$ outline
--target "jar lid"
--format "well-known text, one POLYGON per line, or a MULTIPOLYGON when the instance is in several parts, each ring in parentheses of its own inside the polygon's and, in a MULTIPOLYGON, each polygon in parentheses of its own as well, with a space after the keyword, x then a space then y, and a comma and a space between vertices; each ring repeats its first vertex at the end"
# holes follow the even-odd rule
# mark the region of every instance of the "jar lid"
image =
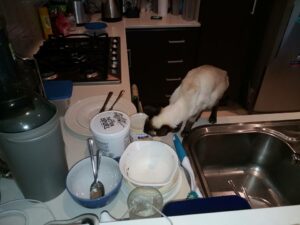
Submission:
POLYGON ((113 137, 113 136, 117 137, 121 136, 129 130, 130 126, 130 121, 129 117, 125 113, 118 111, 106 111, 96 115, 91 121, 90 124, 90 128, 92 132, 96 137, 109 136, 113 137))

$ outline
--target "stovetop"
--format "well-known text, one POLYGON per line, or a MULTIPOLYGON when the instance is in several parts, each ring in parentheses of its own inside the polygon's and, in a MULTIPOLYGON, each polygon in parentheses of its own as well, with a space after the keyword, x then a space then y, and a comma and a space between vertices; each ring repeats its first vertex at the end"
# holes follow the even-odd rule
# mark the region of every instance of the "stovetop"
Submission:
POLYGON ((120 37, 109 37, 106 33, 99 35, 75 34, 67 36, 50 36, 50 38, 43 43, 38 52, 34 56, 37 61, 42 79, 47 80, 72 80, 74 84, 115 83, 121 83, 121 67, 120 44, 120 37))

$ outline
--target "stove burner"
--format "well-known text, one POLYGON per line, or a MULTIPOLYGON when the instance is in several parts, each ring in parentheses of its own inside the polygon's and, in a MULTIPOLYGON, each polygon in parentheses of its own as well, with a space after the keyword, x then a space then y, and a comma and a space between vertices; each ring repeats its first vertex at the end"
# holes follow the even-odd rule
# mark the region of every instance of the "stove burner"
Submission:
POLYGON ((116 81, 118 84, 121 80, 121 72, 120 65, 121 61, 120 54, 120 37, 110 37, 106 34, 97 35, 77 34, 76 35, 62 36, 51 36, 48 40, 43 43, 35 57, 38 63, 41 75, 43 79, 49 79, 66 80, 71 80, 75 83, 88 82, 109 82, 116 81), (53 76, 54 73, 57 76, 53 76))

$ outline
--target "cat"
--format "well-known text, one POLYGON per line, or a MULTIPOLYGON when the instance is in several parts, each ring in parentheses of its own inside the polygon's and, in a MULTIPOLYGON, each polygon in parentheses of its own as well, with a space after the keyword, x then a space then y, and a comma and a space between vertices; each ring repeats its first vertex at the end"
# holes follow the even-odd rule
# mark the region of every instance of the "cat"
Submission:
POLYGON ((216 123, 217 119, 217 113, 219 100, 222 98, 229 85, 229 79, 226 71, 211 65, 203 65, 189 71, 186 76, 172 94, 168 105, 160 110, 161 109, 149 108, 147 110, 148 118, 145 123, 144 128, 144 132, 152 136, 162 136, 166 135, 170 132, 178 132, 183 124, 185 124, 184 128, 181 133, 183 136, 187 134, 198 119, 204 110, 212 110, 208 121, 211 123, 216 123))

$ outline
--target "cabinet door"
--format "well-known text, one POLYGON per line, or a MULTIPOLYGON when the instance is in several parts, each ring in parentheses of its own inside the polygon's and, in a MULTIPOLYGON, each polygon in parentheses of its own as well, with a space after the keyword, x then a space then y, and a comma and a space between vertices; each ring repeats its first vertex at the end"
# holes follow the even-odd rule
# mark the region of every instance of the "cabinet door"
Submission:
POLYGON ((129 66, 130 78, 131 84, 136 83, 138 87, 141 100, 143 104, 155 105, 155 103, 161 101, 161 94, 164 87, 163 84, 164 80, 159 70, 163 65, 163 58, 161 53, 160 38, 155 32, 151 32, 151 30, 127 30, 127 43, 129 59, 129 66))
POLYGON ((247 53, 246 53, 251 23, 251 12, 256 0, 229 0, 225 1, 221 0, 202 0, 201 3, 199 16, 201 25, 201 30, 199 46, 199 53, 198 64, 211 64, 226 70, 228 73, 230 81, 228 92, 229 97, 235 101, 238 101, 240 96, 240 90, 243 77, 242 73, 247 53))
POLYGON ((226 70, 229 76, 230 84, 227 94, 228 99, 243 105, 245 101, 245 97, 249 83, 251 72, 260 53, 260 49, 263 48, 262 43, 264 35, 264 31, 268 25, 269 16, 276 1, 282 0, 229 0, 225 1, 221 0, 201 0, 199 19, 201 24, 201 32, 199 42, 199 52, 198 65, 211 64, 226 70))
POLYGON ((193 68, 196 64, 196 48, 199 31, 199 28, 191 28, 173 29, 170 28, 166 29, 127 29, 127 44, 129 53, 130 81, 138 85, 142 103, 145 105, 164 106, 168 104, 169 97, 175 89, 180 83, 182 79, 186 74, 189 69, 193 68))

